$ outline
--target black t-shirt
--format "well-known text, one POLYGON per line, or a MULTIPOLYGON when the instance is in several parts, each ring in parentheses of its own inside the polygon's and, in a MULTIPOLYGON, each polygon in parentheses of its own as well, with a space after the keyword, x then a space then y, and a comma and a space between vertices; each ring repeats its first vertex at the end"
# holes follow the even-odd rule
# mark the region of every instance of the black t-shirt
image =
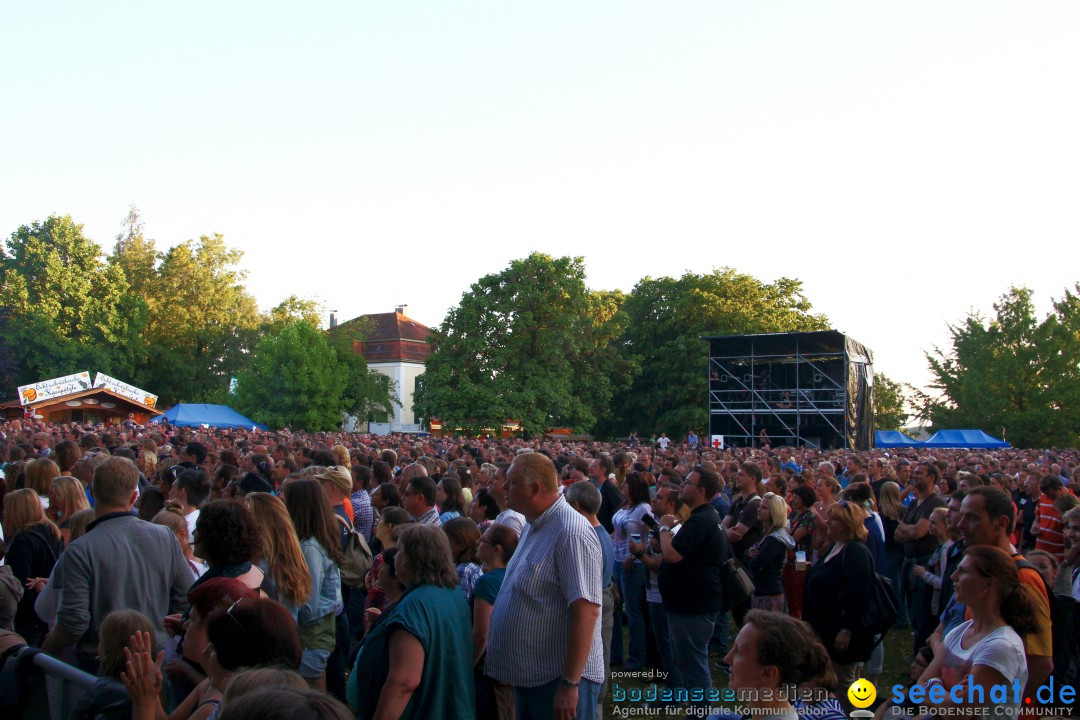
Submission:
MULTIPOLYGON (((903 524, 915 525, 923 519, 929 519, 933 510, 939 507, 947 507, 947 502, 936 494, 930 496, 921 502, 917 500, 908 507, 902 520, 903 524)), ((907 558, 918 558, 928 556, 933 553, 939 544, 936 538, 928 532, 924 537, 918 540, 910 540, 904 543, 904 553, 907 558)))
POLYGON ((597 516, 599 521, 608 533, 614 532, 613 520, 613 516, 623 505, 624 499, 617 485, 610 480, 606 480, 599 488, 601 494, 602 500, 601 506, 597 516))
POLYGON ((1013 496, 1014 503, 1016 504, 1022 525, 1023 530, 1021 542, 1021 547, 1026 549, 1035 547, 1036 538, 1031 532, 1032 525, 1038 513, 1038 500, 1033 500, 1027 493, 1021 492, 1016 492, 1013 496))
POLYGON ((744 565, 748 563, 748 550, 763 537, 763 529, 757 512, 762 499, 756 493, 746 498, 740 495, 733 502, 727 517, 733 518, 730 527, 734 527, 739 524, 743 524, 748 528, 745 534, 737 541, 732 544, 732 550, 736 556, 744 565))
POLYGON ((718 612, 722 605, 721 568, 730 553, 725 535, 720 529, 720 517, 710 504, 706 503, 693 511, 687 521, 672 538, 672 547, 683 557, 679 563, 662 562, 659 571, 658 584, 664 609, 670 612, 695 615, 718 612))

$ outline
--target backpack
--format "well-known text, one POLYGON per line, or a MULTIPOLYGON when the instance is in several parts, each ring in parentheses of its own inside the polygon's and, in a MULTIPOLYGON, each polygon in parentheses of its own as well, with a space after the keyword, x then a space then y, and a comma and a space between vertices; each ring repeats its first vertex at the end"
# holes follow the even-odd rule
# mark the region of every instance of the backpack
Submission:
MULTIPOLYGON (((880 643, 889 629, 894 626, 899 616, 898 601, 891 579, 875 571, 871 579, 870 600, 862 624, 862 629, 865 634, 874 638, 874 646, 880 643)), ((869 548, 862 544, 866 552, 870 554, 869 548)), ((872 554, 870 567, 874 567, 872 554)))
POLYGON ((1054 668, 1053 675, 1061 684, 1075 687, 1080 684, 1080 602, 1068 595, 1051 592, 1048 594, 1051 614, 1054 668))
MULTIPOLYGON (((1056 593, 1042 581, 1043 587, 1047 595, 1051 619, 1053 658, 1053 676, 1064 685, 1071 685, 1075 688, 1080 681, 1080 603, 1069 595, 1056 593)), ((1038 568, 1028 560, 1018 554, 1012 556, 1018 570, 1027 569, 1038 572, 1038 568)))
POLYGON ((348 539, 344 548, 344 559, 340 567, 340 573, 343 584, 352 587, 364 587, 365 577, 372 564, 373 559, 371 550, 363 537, 347 519, 335 513, 335 517, 344 525, 348 532, 348 539))

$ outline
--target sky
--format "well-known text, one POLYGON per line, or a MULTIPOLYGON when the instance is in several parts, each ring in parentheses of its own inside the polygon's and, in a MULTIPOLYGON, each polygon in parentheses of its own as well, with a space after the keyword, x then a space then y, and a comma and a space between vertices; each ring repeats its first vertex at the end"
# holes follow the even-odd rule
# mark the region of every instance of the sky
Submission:
POLYGON ((408 316, 435 327, 476 280, 533 251, 584 257, 591 288, 630 290, 639 279, 731 267, 769 282, 781 277, 800 278, 816 312, 875 351, 875 370, 921 387, 930 382, 924 352, 948 343, 948 327, 973 311, 986 314, 1011 285, 1031 287, 1041 313, 1080 278, 1080 2, 639 2, 366 2, 48 2, 7 4, 0 20, 0 236, 54 213, 71 215, 108 248, 133 204, 161 249, 216 231, 243 253, 248 288, 266 310, 291 294, 317 299, 344 319, 408 304, 408 316))

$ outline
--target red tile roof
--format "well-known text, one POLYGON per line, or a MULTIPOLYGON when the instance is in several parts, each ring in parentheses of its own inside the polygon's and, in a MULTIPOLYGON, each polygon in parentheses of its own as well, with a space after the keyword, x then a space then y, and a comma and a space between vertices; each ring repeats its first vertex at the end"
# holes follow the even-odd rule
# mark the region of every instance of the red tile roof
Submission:
POLYGON ((432 346, 425 341, 432 330, 399 312, 393 312, 359 316, 341 325, 355 323, 371 327, 370 332, 365 333, 364 342, 358 344, 357 351, 369 362, 389 362, 396 361, 423 362, 432 352, 432 346))
POLYGON ((393 312, 361 316, 356 319, 369 319, 374 323, 374 327, 366 338, 367 342, 403 339, 426 342, 427 336, 431 333, 431 329, 413 320, 400 312, 393 312))

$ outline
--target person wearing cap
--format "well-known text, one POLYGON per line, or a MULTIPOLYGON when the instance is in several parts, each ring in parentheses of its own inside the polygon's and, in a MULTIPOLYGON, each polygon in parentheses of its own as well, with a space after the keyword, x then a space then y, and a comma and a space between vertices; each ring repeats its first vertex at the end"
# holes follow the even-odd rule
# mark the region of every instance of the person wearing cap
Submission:
POLYGON ((351 471, 343 465, 330 466, 323 472, 315 476, 327 497, 334 514, 346 520, 341 525, 342 549, 344 550, 348 542, 352 521, 346 509, 346 505, 352 506, 347 501, 352 490, 353 483, 351 471))
POLYGON ((229 492, 229 496, 235 500, 241 500, 249 493, 261 492, 269 494, 273 494, 273 486, 263 478, 256 473, 252 472, 247 472, 242 479, 234 480, 230 483, 229 492))

